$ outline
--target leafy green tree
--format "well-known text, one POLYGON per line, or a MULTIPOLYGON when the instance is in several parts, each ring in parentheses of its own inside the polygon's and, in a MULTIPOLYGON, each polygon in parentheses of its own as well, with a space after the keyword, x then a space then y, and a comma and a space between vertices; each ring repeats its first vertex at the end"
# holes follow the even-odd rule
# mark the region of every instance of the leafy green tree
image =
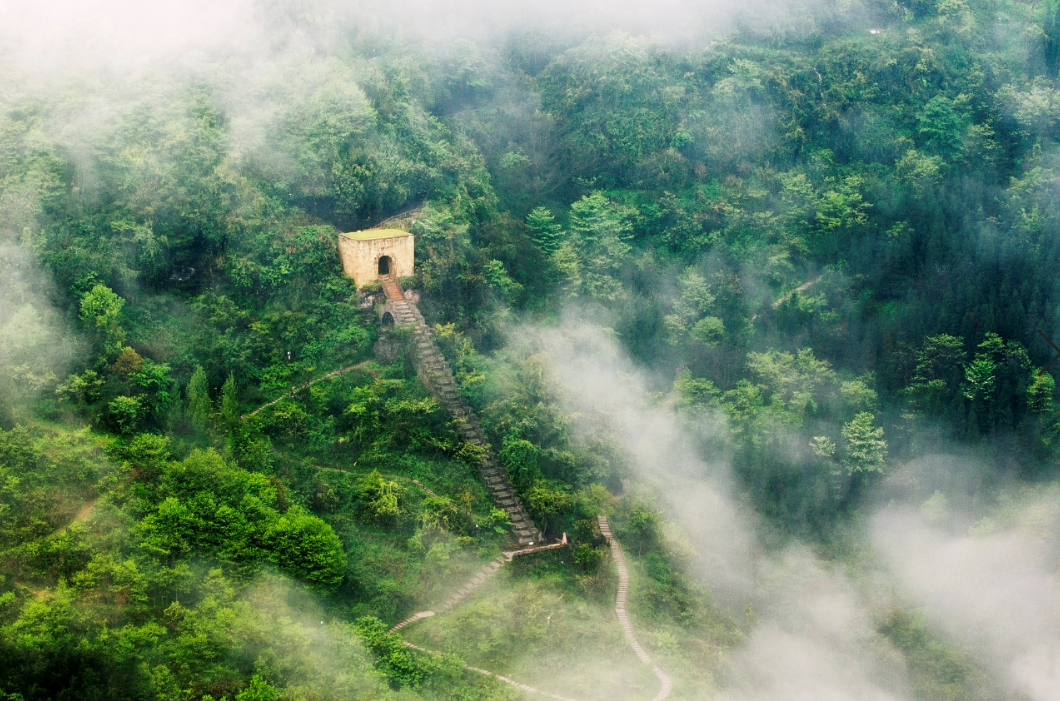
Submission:
POLYGON ((964 126, 964 119, 958 112, 952 100, 943 95, 936 95, 924 107, 918 116, 918 132, 927 147, 944 157, 951 158, 958 154, 962 146, 961 139, 964 126))
POLYGON ((710 345, 711 341, 717 334, 718 328, 714 322, 706 322, 700 329, 702 333, 696 335, 693 328, 704 314, 715 303, 715 297, 711 292, 705 279, 693 268, 688 268, 677 279, 679 294, 673 303, 673 312, 664 317, 664 325, 668 334, 667 340, 672 344, 680 344, 692 333, 694 338, 710 345))
POLYGON ((1005 342, 997 333, 987 333, 977 348, 976 356, 965 366, 965 382, 962 387, 962 393, 969 401, 973 424, 970 428, 975 432, 990 431, 1002 426, 1014 426, 1021 420, 1028 408, 1026 401, 1027 393, 1033 377, 1030 358, 1022 345, 1014 341, 1005 342))
POLYGON ((540 449, 532 443, 520 437, 518 433, 513 432, 506 436, 499 454, 501 461, 514 485, 521 491, 527 491, 542 478, 540 466, 541 454, 540 449))
POLYGON ((862 177, 854 175, 835 183, 822 193, 816 207, 816 218, 819 231, 824 238, 841 232, 850 233, 857 227, 867 223, 867 210, 871 205, 865 202, 861 193, 862 177))
POLYGON ((1040 416, 1050 414, 1052 410, 1055 382, 1051 375, 1047 374, 1035 375, 1027 389, 1027 401, 1028 407, 1032 414, 1040 416))
POLYGON ((572 503, 571 497, 567 492, 553 487, 543 480, 539 480, 534 486, 527 491, 527 504, 536 521, 545 529, 561 514, 570 508, 572 503))
POLYGON ((461 531, 463 526, 467 525, 466 520, 457 503, 445 496, 431 496, 424 500, 420 516, 421 526, 425 532, 435 531, 450 532, 461 531))
POLYGON ((747 369, 754 375, 761 378, 769 392, 770 405, 780 410, 783 416, 792 421, 801 422, 807 414, 815 412, 824 392, 834 384, 837 376, 827 360, 817 360, 811 348, 802 348, 795 354, 773 351, 762 353, 748 352, 747 369))
POLYGON ((130 435, 136 431, 144 417, 144 408, 140 399, 136 397, 119 396, 107 404, 107 421, 118 433, 130 435))
POLYGON ((125 331, 120 322, 121 313, 126 301, 104 285, 97 283, 82 299, 80 305, 80 319, 100 336, 104 355, 115 356, 121 352, 122 344, 125 339, 125 331))
POLYGON ((393 685, 399 688, 417 688, 423 683, 426 671, 402 642, 401 637, 395 633, 388 633, 386 624, 374 617, 366 616, 357 620, 355 630, 364 641, 366 647, 376 655, 376 668, 383 672, 393 685))
POLYGON ((281 569, 313 586, 327 590, 335 588, 343 579, 346 567, 346 556, 340 541, 330 526, 298 506, 294 506, 272 523, 264 535, 264 542, 269 552, 269 556, 281 569))
POLYGON ((70 375, 67 381, 56 389, 56 395, 61 399, 70 400, 82 406, 94 404, 100 397, 104 381, 96 371, 89 369, 78 375, 70 375))
POLYGON ((690 369, 685 368, 678 376, 674 384, 674 389, 678 396, 677 402, 680 407, 686 409, 709 406, 716 404, 721 392, 711 380, 703 378, 694 378, 690 369))
POLYGON ((709 347, 714 346, 721 342, 725 337, 725 327, 724 323, 720 318, 712 316, 707 316, 695 323, 691 330, 691 336, 704 345, 709 347))
POLYGON ((281 697, 281 692, 274 688, 259 676, 255 674, 251 678, 247 687, 236 694, 235 701, 278 701, 281 697))
POLYGON ((163 363, 157 363, 147 357, 143 361, 140 371, 132 374, 129 379, 129 383, 132 387, 143 391, 140 396, 146 410, 150 416, 158 418, 168 408, 172 400, 174 391, 174 381, 170 375, 170 365, 163 363))

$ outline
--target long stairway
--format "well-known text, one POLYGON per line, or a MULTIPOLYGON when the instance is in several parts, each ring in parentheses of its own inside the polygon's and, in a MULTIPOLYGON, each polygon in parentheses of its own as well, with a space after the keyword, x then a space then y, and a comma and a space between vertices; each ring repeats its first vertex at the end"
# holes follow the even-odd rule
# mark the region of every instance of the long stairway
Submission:
POLYGON ((458 392, 452 370, 434 342, 432 333, 415 304, 406 299, 402 288, 392 276, 379 277, 396 324, 412 325, 414 364, 419 378, 440 403, 452 416, 464 440, 480 447, 482 451, 479 470, 486 487, 497 506, 504 510, 513 528, 518 545, 534 545, 542 542, 543 535, 532 522, 511 485, 478 420, 465 398, 458 392))

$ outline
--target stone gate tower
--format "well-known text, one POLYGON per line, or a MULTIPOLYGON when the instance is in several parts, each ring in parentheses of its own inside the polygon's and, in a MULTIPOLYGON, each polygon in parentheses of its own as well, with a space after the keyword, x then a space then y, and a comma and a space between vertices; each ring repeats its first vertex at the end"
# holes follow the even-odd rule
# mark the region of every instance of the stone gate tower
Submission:
POLYGON ((377 281, 381 277, 407 277, 414 274, 414 237, 410 232, 394 229, 372 229, 362 231, 339 234, 339 251, 345 273, 353 278, 358 287, 377 281))

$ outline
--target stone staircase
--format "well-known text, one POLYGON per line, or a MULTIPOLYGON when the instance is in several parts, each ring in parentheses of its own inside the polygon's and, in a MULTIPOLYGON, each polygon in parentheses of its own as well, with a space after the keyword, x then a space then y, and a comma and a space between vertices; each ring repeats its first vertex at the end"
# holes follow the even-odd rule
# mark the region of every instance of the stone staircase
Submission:
POLYGON ((380 277, 380 282, 387 299, 387 309, 393 315, 396 325, 412 325, 413 358, 418 377, 438 401, 452 416, 464 440, 483 449, 479 470, 485 485, 495 503, 505 512, 513 528, 515 540, 521 547, 542 543, 544 536, 531 520, 511 485, 478 420, 465 398, 459 394, 452 371, 434 342, 432 333, 415 304, 407 299, 398 282, 392 276, 380 277))
POLYGON ((512 555, 508 552, 497 557, 487 565, 466 584, 433 610, 422 611, 414 614, 401 621, 391 628, 389 632, 395 632, 417 621, 451 610, 465 599, 491 576, 497 572, 501 567, 512 559, 512 555))
POLYGON ((450 610, 459 604, 464 600, 503 566, 517 557, 545 551, 567 547, 568 543, 565 534, 563 540, 552 544, 525 548, 513 551, 505 551, 489 563, 460 589, 455 592, 434 610, 428 610, 415 613, 401 621, 388 631, 395 632, 413 623, 450 610))

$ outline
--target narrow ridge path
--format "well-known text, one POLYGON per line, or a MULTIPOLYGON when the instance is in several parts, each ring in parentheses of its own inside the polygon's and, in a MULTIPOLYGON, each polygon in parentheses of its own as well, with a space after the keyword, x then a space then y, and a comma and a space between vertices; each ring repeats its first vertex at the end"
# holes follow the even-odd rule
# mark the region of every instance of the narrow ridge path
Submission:
MULTIPOLYGON (((771 303, 771 309, 777 309, 782 304, 796 294, 803 292, 820 281, 822 276, 818 276, 812 280, 806 282, 787 293, 783 295, 778 299, 771 303)), ((762 314, 760 312, 752 315, 750 319, 752 323, 762 314)))
POLYGON ((248 418, 273 405, 309 387, 318 383, 345 373, 366 366, 370 361, 365 360, 354 364, 349 365, 297 386, 293 387, 289 392, 282 395, 271 401, 260 406, 248 414, 244 414, 241 418, 248 418))
POLYGON ((659 679, 662 685, 660 691, 652 701, 664 701, 671 693, 673 684, 671 678, 657 665, 653 664, 648 654, 636 639, 633 630, 626 608, 630 577, 623 551, 617 538, 613 536, 607 517, 599 514, 598 519, 601 532, 609 544, 612 556, 616 563, 620 578, 616 599, 615 612, 631 647, 640 660, 645 664, 652 665, 652 671, 659 679))
POLYGON ((397 324, 412 326, 413 360, 418 376, 431 393, 451 415, 462 437, 466 442, 476 445, 481 451, 479 470, 486 488, 495 504, 505 512, 512 526, 516 542, 521 546, 531 546, 544 540, 544 535, 531 520, 511 485, 479 422, 467 400, 458 392, 453 372, 434 342, 432 333, 415 304, 406 298, 403 290, 393 276, 380 276, 380 282, 388 301, 387 306, 397 324))

